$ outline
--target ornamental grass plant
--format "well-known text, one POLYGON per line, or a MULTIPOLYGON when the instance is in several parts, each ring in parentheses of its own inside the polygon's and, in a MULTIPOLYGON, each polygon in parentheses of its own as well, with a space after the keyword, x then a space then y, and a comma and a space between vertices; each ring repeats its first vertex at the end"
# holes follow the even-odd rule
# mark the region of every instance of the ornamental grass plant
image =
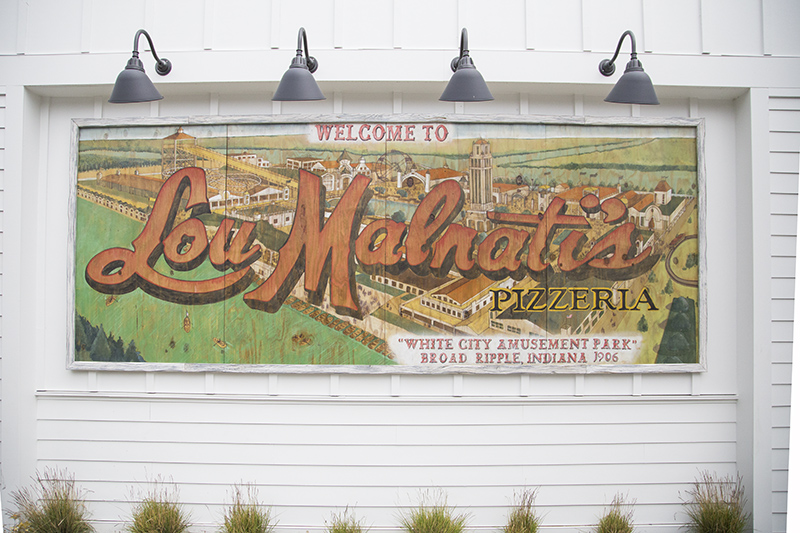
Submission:
POLYGON ((525 489, 520 493, 515 496, 514 506, 509 513, 507 523, 502 529, 503 533, 537 533, 541 520, 536 514, 534 507, 536 494, 536 489, 525 489))
POLYGON ((223 523, 219 533, 271 533, 275 528, 271 515, 270 509, 259 502, 256 488, 252 485, 235 485, 233 488, 231 505, 224 510, 223 523))
POLYGON ((745 511, 746 500, 741 476, 718 478, 709 472, 703 471, 688 492, 691 500, 685 503, 689 520, 687 528, 691 533, 742 533, 747 527, 751 515, 745 511))
POLYGON ((363 526, 363 520, 358 520, 353 513, 346 507, 345 510, 340 513, 336 513, 332 514, 330 522, 326 522, 326 529, 328 533, 366 533, 370 529, 363 526))
POLYGON ((635 502, 627 502, 625 498, 622 494, 616 494, 613 499, 611 504, 600 519, 595 530, 598 533, 631 533, 634 531, 633 522, 633 506, 635 502))
POLYGON ((76 488, 74 476, 65 470, 47 470, 41 475, 37 474, 33 486, 12 492, 11 497, 17 509, 9 516, 18 522, 11 530, 20 533, 92 533, 95 529, 89 522, 89 514, 83 499, 84 492, 76 488))
POLYGON ((419 505, 400 517, 400 524, 407 533, 463 533, 467 523, 467 514, 455 514, 455 508, 447 506, 446 494, 440 491, 433 493, 426 491, 421 495, 419 505))
POLYGON ((171 488, 160 482, 155 482, 154 486, 144 495, 139 503, 135 504, 132 513, 132 520, 127 529, 131 533, 185 533, 190 526, 189 517, 179 502, 178 492, 176 486, 171 488))

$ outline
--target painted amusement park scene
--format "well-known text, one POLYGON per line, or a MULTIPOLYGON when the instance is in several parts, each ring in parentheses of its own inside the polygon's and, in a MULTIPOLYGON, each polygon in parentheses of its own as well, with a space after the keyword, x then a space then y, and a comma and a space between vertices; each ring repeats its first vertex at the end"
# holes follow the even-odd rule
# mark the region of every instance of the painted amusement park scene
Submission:
POLYGON ((319 122, 81 126, 77 143, 74 363, 118 363, 121 368, 144 363, 251 365, 387 365, 431 368, 542 369, 651 364, 657 369, 701 364, 700 229, 698 128, 691 125, 590 125, 529 123, 325 121, 319 122))

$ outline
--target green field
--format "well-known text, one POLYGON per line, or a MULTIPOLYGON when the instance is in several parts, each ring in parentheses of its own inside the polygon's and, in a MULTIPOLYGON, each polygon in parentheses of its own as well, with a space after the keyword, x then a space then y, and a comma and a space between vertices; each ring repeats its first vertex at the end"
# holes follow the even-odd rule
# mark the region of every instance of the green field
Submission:
MULTIPOLYGON (((141 223, 82 199, 78 199, 77 215, 76 276, 76 311, 96 326, 102 325, 106 334, 122 338, 126 346, 132 339, 146 362, 196 363, 283 364, 344 364, 373 365, 394 364, 391 360, 285 305, 277 313, 266 313, 248 308, 240 294, 217 304, 196 305, 180 305, 162 301, 137 289, 130 293, 117 296, 115 301, 107 306, 107 295, 96 292, 85 282, 84 273, 87 264, 94 255, 105 249, 115 247, 131 248, 131 243, 144 227, 141 223), (183 323, 187 312, 192 324, 190 332, 183 331, 183 323), (311 340, 310 344, 294 342, 292 336, 300 335, 311 340)), ((166 275, 188 279, 207 279, 222 275, 207 262, 189 273, 172 273, 161 258, 155 268, 166 275)))

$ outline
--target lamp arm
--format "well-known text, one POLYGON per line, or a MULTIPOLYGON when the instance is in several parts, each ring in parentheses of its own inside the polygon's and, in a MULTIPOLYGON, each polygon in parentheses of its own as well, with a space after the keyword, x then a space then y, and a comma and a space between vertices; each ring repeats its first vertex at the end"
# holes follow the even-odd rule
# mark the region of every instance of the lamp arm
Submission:
POLYGON ((304 51, 308 69, 312 74, 318 69, 318 61, 313 57, 309 55, 306 30, 302 27, 298 30, 297 51, 297 55, 301 57, 304 51))
POLYGON ((460 56, 463 56, 465 54, 469 55, 468 44, 468 33, 466 28, 462 28, 460 46, 460 56))
POLYGON ((165 58, 159 58, 156 51, 152 40, 147 31, 143 29, 139 29, 136 33, 134 38, 133 57, 138 58, 138 44, 140 35, 144 35, 149 43, 150 49, 156 61, 156 72, 160 75, 164 76, 170 72, 172 67, 171 62, 165 58))
POLYGON ((460 41, 460 46, 459 55, 451 61, 451 69, 454 73, 458 68, 460 59, 466 56, 469 56, 468 43, 468 33, 466 28, 462 28, 461 36, 460 41))
POLYGON ((608 59, 601 61, 599 68, 601 73, 605 76, 611 76, 615 71, 615 67, 614 63, 618 57, 621 47, 626 36, 629 36, 631 40, 631 60, 637 59, 636 44, 635 37, 631 30, 626 30, 620 38, 613 57, 609 60, 608 59))

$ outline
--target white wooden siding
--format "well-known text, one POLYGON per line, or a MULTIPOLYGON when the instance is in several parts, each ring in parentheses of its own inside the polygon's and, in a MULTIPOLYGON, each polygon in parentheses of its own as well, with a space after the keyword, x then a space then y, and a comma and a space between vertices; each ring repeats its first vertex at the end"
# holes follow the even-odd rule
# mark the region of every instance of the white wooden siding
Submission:
POLYGON ((772 472, 773 508, 773 532, 786 532, 789 432, 792 338, 794 311, 794 295, 793 288, 796 253, 798 204, 798 165, 800 161, 800 93, 773 90, 769 99, 770 151, 771 256, 771 271, 773 282, 772 305, 772 429, 773 468, 772 472))
MULTIPOLYGON (((5 133, 6 113, 6 88, 0 85, 0 369, 2 365, 3 352, 2 348, 3 344, 2 340, 3 336, 3 247, 3 227, 5 188, 5 155, 6 137, 5 133)), ((0 472, 2 469, 2 440, 3 434, 2 427, 2 416, 0 416, 0 472)), ((2 413, 2 400, 3 396, 2 391, 2 372, 0 372, 0 413, 2 413)))
MULTIPOLYGON (((637 499, 637 517, 653 531, 675 531, 683 521, 681 499, 701 469, 729 475, 736 471, 736 398, 730 354, 735 350, 732 336, 724 334, 736 314, 724 297, 731 282, 721 276, 715 293, 710 329, 718 340, 709 361, 714 371, 704 375, 486 376, 308 376, 276 375, 62 372, 59 357, 64 335, 55 309, 45 336, 46 369, 37 379, 36 467, 67 466, 91 492, 91 505, 101 531, 110 531, 127 518, 131 494, 159 475, 176 482, 200 529, 212 528, 232 483, 250 480, 259 486, 262 499, 274 507, 284 531, 318 531, 331 511, 353 505, 377 531, 397 529, 396 510, 414 504, 419 490, 436 486, 448 492, 451 504, 468 509, 478 530, 493 530, 502 524, 514 492, 524 486, 541 486, 538 501, 550 529, 586 530, 618 491, 637 499)), ((154 115, 199 115, 234 106, 243 109, 261 103, 261 97, 197 94, 135 109, 81 99, 53 98, 46 101, 47 190, 48 217, 56 221, 66 216, 67 172, 57 164, 67 156, 69 117, 147 113, 154 115)), ((712 101, 693 105, 709 131, 708 165, 715 175, 731 175, 735 169, 725 149, 733 143, 732 104, 712 101)), ((416 105, 428 112, 439 104, 431 93, 385 96, 346 92, 336 94, 325 104, 352 112, 367 109, 380 113, 416 105)), ((717 268, 733 259, 732 235, 723 229, 735 223, 734 212, 722 207, 734 201, 732 189, 716 179, 710 186, 719 251, 710 265, 717 268)), ((542 113, 574 112, 557 98, 524 95, 528 105, 542 113)), ((61 235, 66 229, 53 227, 49 238, 54 269, 66 253, 61 235)), ((655 116, 669 116, 693 108, 688 99, 672 99, 664 108, 648 111, 655 116)), ((494 103, 493 112, 518 112, 521 95, 494 103)), ((589 109, 608 112, 599 98, 586 98, 589 109)), ((48 279, 47 291, 64 291, 62 279, 48 279)))
MULTIPOLYGON (((350 505, 378 530, 396 525, 395 509, 414 503, 417 490, 437 485, 448 491, 451 504, 470 509, 473 524, 484 530, 500 526, 515 488, 538 485, 545 525, 585 531, 618 490, 638 500, 635 519, 644 531, 677 531, 684 518, 680 502, 699 469, 733 474, 737 467, 736 427, 751 428, 752 420, 737 420, 737 404, 751 400, 736 389, 737 357, 753 347, 736 345, 737 305, 737 247, 737 199, 732 190, 736 123, 731 99, 771 78, 790 79, 797 69, 774 68, 776 59, 800 56, 800 33, 795 29, 800 3, 793 0, 622 0, 601 6, 590 0, 427 1, 307 0, 206 0, 191 10, 181 0, 131 0, 123 4, 86 0, 0 1, 0 83, 15 103, 13 123, 6 124, 5 97, 0 95, 0 356, 19 375, 6 375, 6 387, 18 392, 13 411, 0 381, 0 393, 13 424, 0 424, 0 435, 19 453, 4 462, 4 497, 44 466, 68 467, 91 492, 90 505, 102 533, 118 530, 129 511, 130 492, 157 476, 172 477, 203 531, 212 529, 231 482, 254 480, 286 529, 317 531, 331 511, 350 505), (367 376, 201 375, 75 372, 64 371, 66 281, 57 275, 24 278, 19 251, 39 252, 35 273, 65 272, 70 119, 220 114, 453 113, 617 116, 692 116, 706 119, 710 263, 709 372, 695 375, 558 376, 367 376), (117 106, 105 103, 112 80, 129 55, 131 37, 142 26, 153 34, 159 53, 172 59, 176 68, 168 79, 155 79, 167 97, 158 103, 117 106), (624 29, 635 30, 642 61, 662 94, 662 107, 614 106, 601 101, 614 81, 598 77, 596 55, 611 53, 624 29), (300 25, 307 28, 311 53, 322 58, 319 73, 328 101, 270 103, 268 89, 290 62, 300 25), (437 101, 462 27, 469 27, 472 56, 498 98, 490 104, 452 104, 437 101), (20 215, 23 198, 34 220, 29 234, 18 235, 22 216, 2 220, 6 212, 20 215), (3 266, 3 229, 12 245, 3 266), (3 274, 9 287, 3 298, 3 274)), ((769 101, 772 357, 772 531, 785 531, 789 406, 796 232, 800 93, 772 89, 769 101)))
POLYGON ((654 531, 675 528, 676 500, 700 469, 711 469, 725 474, 735 472, 736 405, 732 399, 687 397, 679 401, 658 397, 558 400, 455 398, 278 399, 204 396, 193 399, 140 395, 90 397, 47 393, 39 395, 38 442, 39 466, 67 466, 92 493, 90 499, 100 526, 113 524, 128 511, 131 488, 142 491, 156 474, 173 480, 200 527, 210 528, 218 519, 231 484, 239 480, 255 482, 264 501, 271 503, 283 527, 312 531, 334 509, 352 506, 378 531, 397 528, 396 511, 415 504, 419 489, 437 487, 447 491, 451 503, 470 511, 475 529, 494 529, 503 522, 513 492, 524 486, 541 486, 537 503, 548 527, 587 528, 617 491, 637 499, 637 515, 646 516, 654 531))

